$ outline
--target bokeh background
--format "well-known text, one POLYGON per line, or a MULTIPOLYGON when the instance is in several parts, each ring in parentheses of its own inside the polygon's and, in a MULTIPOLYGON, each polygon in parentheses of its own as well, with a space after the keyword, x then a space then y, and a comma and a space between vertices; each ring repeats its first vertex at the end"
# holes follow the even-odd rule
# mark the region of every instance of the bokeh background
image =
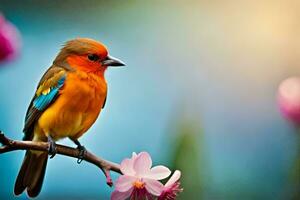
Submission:
MULTIPOLYGON (((152 156, 155 164, 164 164, 173 169, 180 168, 183 172, 182 182, 184 189, 180 199, 186 200, 213 199, 227 200, 252 199, 298 199, 300 187, 298 137, 295 129, 281 117, 276 104, 276 89, 281 80, 292 75, 299 75, 300 55, 300 2, 296 0, 247 0, 243 1, 233 0, 194 0, 140 1, 136 0, 120 1, 61 1, 57 0, 41 1, 0 0, 0 11, 19 29, 22 36, 22 48, 18 57, 12 61, 0 63, 0 127, 10 138, 21 139, 24 117, 26 110, 40 77, 51 64, 62 44, 67 40, 77 37, 90 37, 101 41, 108 46, 111 54, 125 61, 127 66, 123 68, 110 69, 106 75, 109 86, 108 99, 100 118, 81 140, 88 149, 105 158, 117 162, 130 155, 134 151, 148 151, 152 156)), ((79 166, 74 159, 57 156, 48 163, 47 173, 41 194, 37 199, 45 200, 52 199, 108 199, 112 190, 106 186, 103 174, 94 166, 84 162, 79 166)), ((27 199, 26 195, 16 198, 13 194, 13 185, 23 157, 24 151, 0 155, 0 199, 27 199)), ((69 141, 63 139, 62 143, 72 145, 69 141)))

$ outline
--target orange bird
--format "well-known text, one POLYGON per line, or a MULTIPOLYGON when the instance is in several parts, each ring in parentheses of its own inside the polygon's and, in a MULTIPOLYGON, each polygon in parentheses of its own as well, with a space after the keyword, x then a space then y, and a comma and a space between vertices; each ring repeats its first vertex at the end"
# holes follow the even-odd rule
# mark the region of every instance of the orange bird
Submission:
POLYGON ((78 140, 92 125, 96 120, 105 104, 107 95, 107 85, 104 74, 108 66, 125 66, 123 62, 109 55, 106 47, 101 43, 91 39, 85 38, 78 38, 67 42, 63 47, 55 59, 52 66, 45 73, 39 83, 34 96, 30 104, 25 117, 24 136, 23 140, 41 141, 50 143, 49 152, 45 152, 29 150, 26 152, 24 160, 16 180, 14 191, 16 195, 20 194, 26 189, 29 197, 35 197, 40 193, 42 186, 47 164, 48 154, 53 158, 56 153, 56 141, 60 139, 68 137, 77 145, 80 150, 79 160, 83 158, 85 149, 78 140))

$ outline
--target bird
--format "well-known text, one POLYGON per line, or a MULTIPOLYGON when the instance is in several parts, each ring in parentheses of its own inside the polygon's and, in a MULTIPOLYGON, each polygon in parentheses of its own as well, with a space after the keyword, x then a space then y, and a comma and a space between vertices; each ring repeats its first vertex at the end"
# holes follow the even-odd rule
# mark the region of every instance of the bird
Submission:
POLYGON ((49 142, 49 151, 45 152, 33 150, 27 150, 22 164, 16 179, 14 190, 15 195, 20 195, 26 190, 29 197, 33 198, 38 196, 42 188, 47 165, 48 157, 53 158, 56 153, 56 142, 61 139, 68 138, 72 140, 80 151, 78 158, 82 160, 86 149, 78 140, 95 122, 105 105, 107 97, 107 83, 104 74, 108 67, 113 66, 125 66, 125 63, 118 59, 111 56, 108 52, 107 47, 100 42, 89 38, 76 38, 66 42, 62 47, 52 64, 44 74, 39 82, 34 95, 27 110, 25 118, 25 123, 23 131, 24 135, 23 140, 27 141, 44 142, 49 142))

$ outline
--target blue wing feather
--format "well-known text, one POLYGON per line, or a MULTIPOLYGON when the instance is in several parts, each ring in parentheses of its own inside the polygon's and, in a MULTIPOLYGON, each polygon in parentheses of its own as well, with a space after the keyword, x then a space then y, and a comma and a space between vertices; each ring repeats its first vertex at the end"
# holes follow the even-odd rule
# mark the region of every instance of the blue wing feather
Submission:
POLYGON ((55 89, 51 89, 51 91, 46 95, 41 95, 34 100, 33 105, 36 109, 40 110, 40 111, 45 109, 52 101, 56 96, 58 92, 59 88, 53 88, 55 89))
POLYGON ((64 75, 63 77, 59 79, 57 86, 50 88, 50 92, 48 94, 44 95, 42 94, 34 99, 33 104, 34 108, 35 108, 41 111, 42 110, 43 110, 54 100, 58 93, 60 88, 63 86, 64 82, 66 77, 64 75))

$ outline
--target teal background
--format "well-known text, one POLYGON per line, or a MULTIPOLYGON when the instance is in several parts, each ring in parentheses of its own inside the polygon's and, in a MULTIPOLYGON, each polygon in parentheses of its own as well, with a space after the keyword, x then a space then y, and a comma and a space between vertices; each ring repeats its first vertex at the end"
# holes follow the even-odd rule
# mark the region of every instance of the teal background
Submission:
MULTIPOLYGON (((37 83, 65 41, 78 37, 89 37, 101 41, 108 47, 111 54, 127 63, 127 67, 121 68, 109 69, 106 75, 109 88, 106 106, 94 126, 82 137, 81 142, 91 151, 109 160, 120 162, 133 152, 148 151, 152 156, 155 164, 164 164, 173 169, 183 169, 183 186, 185 190, 181 199, 288 199, 297 194, 298 180, 293 171, 296 164, 298 139, 295 129, 281 117, 276 105, 276 92, 279 81, 291 75, 297 75, 299 70, 299 3, 295 1, 190 1, 169 0, 165 1, 117 1, 36 1, 0 0, 0 11, 19 28, 23 40, 21 53, 15 61, 0 64, 0 127, 10 138, 21 139, 24 116, 37 83)), ((112 189, 106 186, 104 176, 96 167, 84 162, 79 166, 74 159, 57 156, 48 163, 47 173, 41 194, 37 199, 108 199, 112 189)), ((22 161, 23 151, 0 155, 0 199, 28 199, 25 195, 18 198, 13 197, 13 189, 14 181, 22 161)), ((67 140, 62 140, 63 144, 74 145, 67 140)))

